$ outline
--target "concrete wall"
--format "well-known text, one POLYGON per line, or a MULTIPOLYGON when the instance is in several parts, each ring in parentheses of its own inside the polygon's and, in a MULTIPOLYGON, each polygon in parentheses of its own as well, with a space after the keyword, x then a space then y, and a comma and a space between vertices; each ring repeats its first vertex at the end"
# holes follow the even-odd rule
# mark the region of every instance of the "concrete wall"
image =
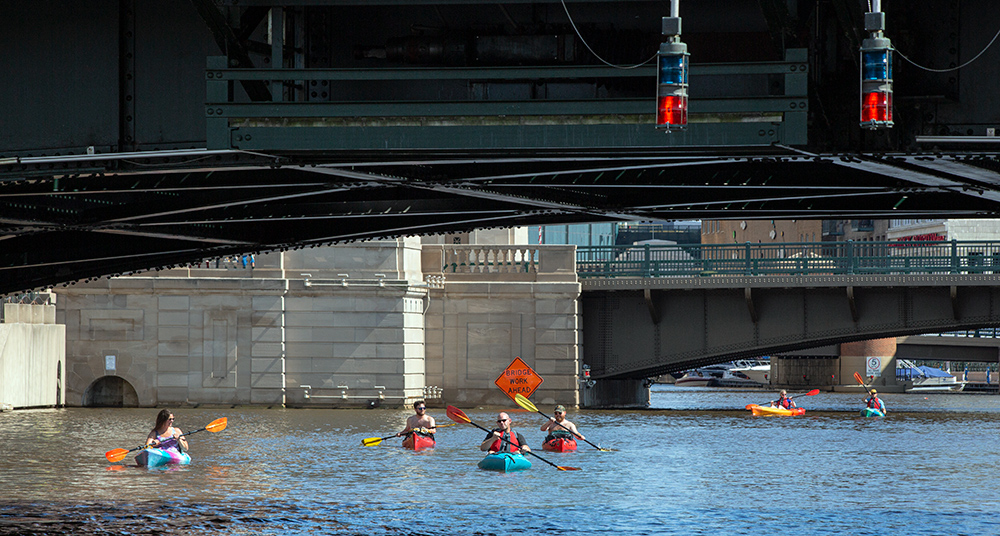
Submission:
POLYGON ((67 326, 67 405, 83 405, 96 381, 107 375, 120 376, 135 389, 139 405, 226 404, 367 405, 373 401, 401 403, 423 396, 423 304, 426 290, 420 281, 419 241, 413 238, 256 256, 253 268, 224 263, 222 268, 198 266, 81 283, 65 289, 59 303, 59 320, 67 326), (115 356, 115 369, 107 368, 108 356, 115 356))
POLYGON ((443 388, 449 401, 494 404, 512 403, 492 382, 517 355, 545 379, 533 401, 577 405, 577 298, 579 294, 573 246, 422 246, 416 237, 256 256, 252 267, 241 262, 215 263, 80 283, 62 290, 57 318, 67 326, 67 405, 85 405, 90 392, 109 382, 98 382, 107 375, 121 378, 134 388, 137 405, 250 404, 309 406, 365 406, 373 404, 406 404, 443 388))
POLYGON ((443 387, 445 399, 456 403, 498 405, 510 405, 512 400, 493 383, 518 356, 544 380, 531 397, 536 404, 579 404, 577 377, 579 373, 578 300, 580 289, 575 270, 575 247, 569 246, 425 246, 423 252, 424 274, 435 274, 441 282, 430 290, 430 303, 427 316, 426 347, 428 382, 443 387))
POLYGON ((0 407, 26 408, 33 407, 53 407, 63 404, 65 369, 65 326, 55 324, 55 305, 4 304, 4 323, 0 324, 0 407))

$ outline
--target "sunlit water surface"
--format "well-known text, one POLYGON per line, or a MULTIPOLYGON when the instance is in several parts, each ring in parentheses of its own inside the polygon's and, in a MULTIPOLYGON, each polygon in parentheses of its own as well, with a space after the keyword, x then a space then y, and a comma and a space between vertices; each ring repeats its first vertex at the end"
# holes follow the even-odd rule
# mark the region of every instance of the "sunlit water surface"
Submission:
MULTIPOLYGON (((177 425, 189 431, 226 416, 228 428, 216 434, 205 432, 190 437, 192 464, 158 471, 106 462, 104 451, 136 446, 143 440, 157 409, 70 409, 0 412, 0 534, 493 534, 1000 534, 1000 397, 987 395, 885 395, 891 413, 884 419, 861 419, 858 395, 825 393, 798 400, 809 412, 800 418, 751 417, 743 406, 773 399, 773 393, 653 386, 652 409, 640 411, 570 411, 570 417, 591 441, 617 450, 603 453, 581 442, 578 453, 543 453, 540 415, 512 410, 516 425, 542 457, 558 465, 580 467, 581 471, 560 471, 535 458, 532 470, 507 475, 478 470, 479 444, 485 433, 467 424, 440 428, 436 450, 416 453, 402 449, 395 438, 375 447, 360 446, 365 437, 385 436, 401 429, 408 410, 196 409, 176 408, 177 425)), ((478 425, 491 427, 498 409, 462 408, 478 425)), ((452 423, 441 408, 430 409, 440 424, 452 423)))

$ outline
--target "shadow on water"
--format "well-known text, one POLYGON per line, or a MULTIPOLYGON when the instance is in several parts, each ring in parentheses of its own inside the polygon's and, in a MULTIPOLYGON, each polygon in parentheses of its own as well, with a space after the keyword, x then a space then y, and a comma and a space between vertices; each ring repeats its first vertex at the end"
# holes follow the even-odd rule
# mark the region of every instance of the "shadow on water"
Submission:
MULTIPOLYGON (((807 415, 791 418, 751 417, 743 405, 767 402, 772 391, 722 391, 654 386, 651 410, 571 410, 569 417, 592 442, 617 450, 603 453, 581 442, 576 453, 552 453, 541 451, 543 417, 509 408, 517 428, 544 459, 583 470, 561 472, 536 459, 530 471, 503 475, 476 469, 484 432, 466 424, 440 428, 437 449, 416 453, 402 449, 395 438, 374 447, 361 447, 362 438, 387 436, 400 429, 409 410, 318 410, 177 408, 177 426, 190 431, 225 415, 228 429, 216 434, 205 432, 191 438, 192 465, 156 470, 106 462, 102 453, 113 448, 131 448, 143 441, 156 409, 74 409, 0 413, 0 534, 500 534, 511 533, 591 534, 792 533, 909 534, 1000 533, 997 516, 1000 455, 1000 397, 973 395, 887 395, 888 418, 861 419, 858 395, 825 393, 799 400, 807 415)), ((464 409, 479 425, 493 427, 495 409, 464 409)), ((440 425, 450 423, 442 409, 431 408, 440 425)))

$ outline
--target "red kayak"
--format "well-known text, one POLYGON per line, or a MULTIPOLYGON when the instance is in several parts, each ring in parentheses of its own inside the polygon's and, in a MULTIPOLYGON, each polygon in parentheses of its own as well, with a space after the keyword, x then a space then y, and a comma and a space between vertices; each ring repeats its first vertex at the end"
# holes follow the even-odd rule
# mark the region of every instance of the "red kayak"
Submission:
POLYGON ((433 437, 427 436, 417 433, 410 433, 403 441, 402 446, 407 449, 416 450, 421 450, 435 447, 435 440, 433 437))
POLYGON ((543 450, 555 452, 571 452, 577 450, 577 444, 575 439, 571 438, 557 437, 543 443, 543 450))

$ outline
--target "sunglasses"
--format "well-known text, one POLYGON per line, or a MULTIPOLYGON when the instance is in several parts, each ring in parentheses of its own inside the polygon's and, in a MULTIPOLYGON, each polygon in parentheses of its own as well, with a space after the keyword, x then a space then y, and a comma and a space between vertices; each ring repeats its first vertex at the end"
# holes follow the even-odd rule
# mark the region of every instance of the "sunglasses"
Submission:
POLYGON ((500 423, 502 423, 507 421, 510 419, 499 419, 495 422, 500 423))
POLYGON ((416 407, 418 408, 414 408, 418 411, 422 411, 426 410, 426 407, 416 407))

